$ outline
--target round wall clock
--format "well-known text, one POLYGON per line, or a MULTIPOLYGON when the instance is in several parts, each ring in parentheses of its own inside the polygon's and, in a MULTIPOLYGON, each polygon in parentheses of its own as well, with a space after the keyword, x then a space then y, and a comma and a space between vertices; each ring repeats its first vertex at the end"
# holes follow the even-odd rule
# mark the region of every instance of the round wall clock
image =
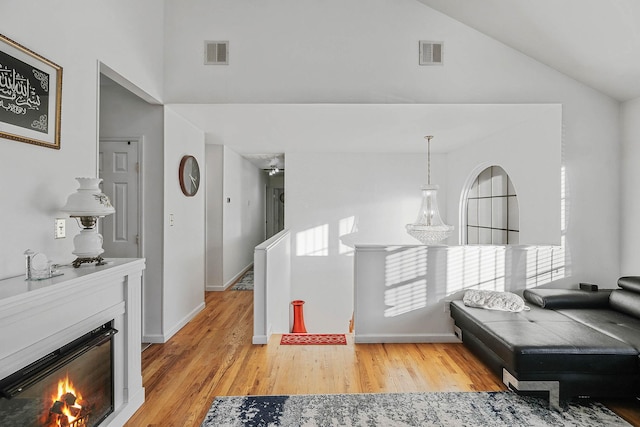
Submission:
POLYGON ((179 168, 179 180, 181 189, 184 194, 189 197, 194 196, 197 192, 200 185, 200 172, 198 163, 195 157, 190 155, 185 155, 181 160, 179 168))

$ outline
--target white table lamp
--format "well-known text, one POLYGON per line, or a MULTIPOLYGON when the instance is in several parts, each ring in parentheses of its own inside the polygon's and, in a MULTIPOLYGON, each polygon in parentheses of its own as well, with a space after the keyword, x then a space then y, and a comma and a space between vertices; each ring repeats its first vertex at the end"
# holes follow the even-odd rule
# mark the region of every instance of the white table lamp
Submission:
POLYGON ((73 254, 78 257, 73 263, 73 267, 78 267, 82 264, 95 262, 99 265, 105 264, 101 255, 104 251, 102 247, 103 238, 98 232, 96 227, 98 218, 114 213, 115 211, 108 198, 100 189, 99 185, 102 180, 101 178, 76 178, 80 185, 77 191, 69 196, 65 205, 61 210, 71 217, 76 219, 81 227, 80 234, 74 238, 74 249, 73 254))

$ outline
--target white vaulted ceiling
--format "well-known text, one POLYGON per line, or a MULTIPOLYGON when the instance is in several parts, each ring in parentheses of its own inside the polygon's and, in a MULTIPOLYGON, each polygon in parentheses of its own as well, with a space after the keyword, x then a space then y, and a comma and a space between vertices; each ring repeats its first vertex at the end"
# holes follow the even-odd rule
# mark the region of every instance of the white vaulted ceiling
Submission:
POLYGON ((587 85, 620 101, 624 101, 640 97, 640 0, 417 0, 424 4, 483 33, 587 85))

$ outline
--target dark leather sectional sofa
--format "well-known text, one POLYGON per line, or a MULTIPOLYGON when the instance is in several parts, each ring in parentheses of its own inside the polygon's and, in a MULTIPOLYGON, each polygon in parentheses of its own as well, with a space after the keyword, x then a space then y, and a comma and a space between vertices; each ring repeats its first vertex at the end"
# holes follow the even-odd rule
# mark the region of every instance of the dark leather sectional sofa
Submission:
POLYGON ((640 396, 640 277, 620 277, 617 289, 596 291, 549 289, 525 289, 523 296, 531 311, 505 312, 465 306, 461 300, 452 301, 450 305, 456 332, 465 344, 489 366, 511 389, 524 392, 549 391, 550 406, 558 409, 560 400, 581 397, 607 397, 640 396))

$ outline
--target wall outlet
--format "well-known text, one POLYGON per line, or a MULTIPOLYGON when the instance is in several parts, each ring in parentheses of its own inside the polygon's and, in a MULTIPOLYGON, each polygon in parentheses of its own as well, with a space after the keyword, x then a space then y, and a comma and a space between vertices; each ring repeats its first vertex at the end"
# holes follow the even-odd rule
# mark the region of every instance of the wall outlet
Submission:
POLYGON ((66 236, 66 220, 63 218, 56 218, 54 222, 54 238, 57 239, 65 238, 66 236))

